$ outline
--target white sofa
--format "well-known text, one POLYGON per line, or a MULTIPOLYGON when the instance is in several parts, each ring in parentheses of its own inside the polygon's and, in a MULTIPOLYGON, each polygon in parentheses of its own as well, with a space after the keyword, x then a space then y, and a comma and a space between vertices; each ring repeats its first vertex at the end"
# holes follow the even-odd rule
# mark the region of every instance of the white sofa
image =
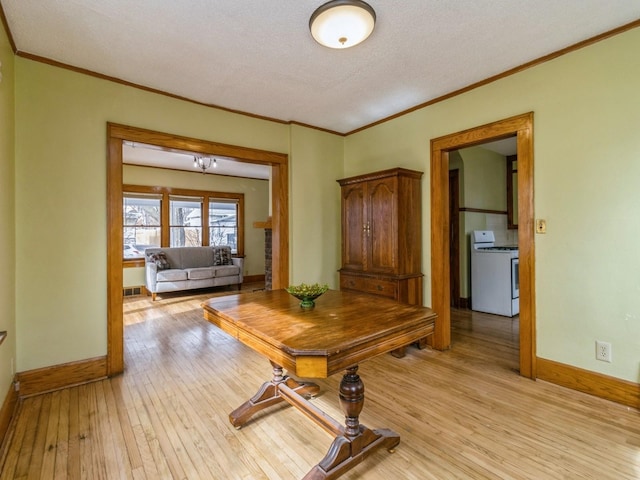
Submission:
POLYGON ((145 253, 145 274, 146 288, 154 301, 158 293, 204 288, 217 286, 238 285, 239 290, 243 280, 243 259, 232 257, 230 247, 226 246, 208 247, 184 247, 146 248, 145 253))

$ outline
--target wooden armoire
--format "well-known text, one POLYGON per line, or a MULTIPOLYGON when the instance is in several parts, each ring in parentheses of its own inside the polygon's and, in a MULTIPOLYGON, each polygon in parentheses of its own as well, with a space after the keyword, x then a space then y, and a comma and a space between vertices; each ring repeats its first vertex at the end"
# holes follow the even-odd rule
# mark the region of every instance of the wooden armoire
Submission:
POLYGON ((421 172, 400 168, 393 169, 337 180, 341 187, 342 209, 342 266, 340 270, 340 289, 359 291, 391 298, 405 303, 423 305, 423 275, 421 271, 421 172))

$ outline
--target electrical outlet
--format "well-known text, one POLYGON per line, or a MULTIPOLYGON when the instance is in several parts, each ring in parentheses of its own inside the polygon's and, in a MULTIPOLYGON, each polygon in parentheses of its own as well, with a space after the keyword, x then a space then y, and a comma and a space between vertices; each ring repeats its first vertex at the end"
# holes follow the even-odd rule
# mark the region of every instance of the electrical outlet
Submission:
POLYGON ((610 343, 600 341, 596 341, 596 359, 601 361, 610 362, 612 361, 612 348, 610 343))

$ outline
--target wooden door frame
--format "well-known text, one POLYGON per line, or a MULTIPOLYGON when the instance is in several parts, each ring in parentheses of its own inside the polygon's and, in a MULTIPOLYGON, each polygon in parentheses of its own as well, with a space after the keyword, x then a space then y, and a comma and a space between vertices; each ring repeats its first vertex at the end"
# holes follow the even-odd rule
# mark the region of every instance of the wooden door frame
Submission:
POLYGON ((229 157, 241 162, 267 165, 271 166, 272 220, 272 233, 273 289, 283 288, 289 284, 289 222, 288 199, 288 155, 279 153, 213 142, 111 123, 107 123, 107 317, 107 374, 111 376, 124 372, 123 277, 122 196, 123 176, 122 145, 123 141, 129 141, 155 145, 169 149, 176 149, 205 154, 229 157))
POLYGON ((518 173, 518 213, 519 227, 518 231, 520 292, 520 375, 531 378, 536 378, 535 298, 534 206, 533 149, 533 112, 521 115, 431 140, 431 231, 432 307, 438 316, 435 328, 433 343, 434 348, 442 350, 451 347, 450 301, 449 240, 449 225, 448 180, 449 152, 483 143, 517 135, 518 173))
POLYGON ((455 197, 449 195, 449 211, 452 211, 451 207, 454 206, 453 210, 458 216, 457 218, 450 218, 450 232, 454 235, 450 235, 450 238, 454 239, 455 243, 450 243, 450 293, 456 295, 449 304, 459 309, 460 305, 460 256, 459 221, 459 169, 449 170, 449 186, 455 185, 457 196, 455 197), (451 267, 455 267, 457 270, 451 273, 451 267))

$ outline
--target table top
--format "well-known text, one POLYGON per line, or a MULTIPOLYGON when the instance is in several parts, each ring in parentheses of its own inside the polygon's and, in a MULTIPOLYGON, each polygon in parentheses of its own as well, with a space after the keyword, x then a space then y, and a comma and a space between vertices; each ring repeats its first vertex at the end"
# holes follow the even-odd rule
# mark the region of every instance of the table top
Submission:
POLYGON ((267 358, 299 376, 307 378, 324 378, 377 355, 383 354, 409 344, 433 333, 436 314, 430 308, 400 303, 389 299, 361 293, 330 290, 315 300, 315 308, 306 310, 299 307, 300 301, 283 290, 275 290, 240 294, 214 298, 202 303, 205 318, 267 358))

